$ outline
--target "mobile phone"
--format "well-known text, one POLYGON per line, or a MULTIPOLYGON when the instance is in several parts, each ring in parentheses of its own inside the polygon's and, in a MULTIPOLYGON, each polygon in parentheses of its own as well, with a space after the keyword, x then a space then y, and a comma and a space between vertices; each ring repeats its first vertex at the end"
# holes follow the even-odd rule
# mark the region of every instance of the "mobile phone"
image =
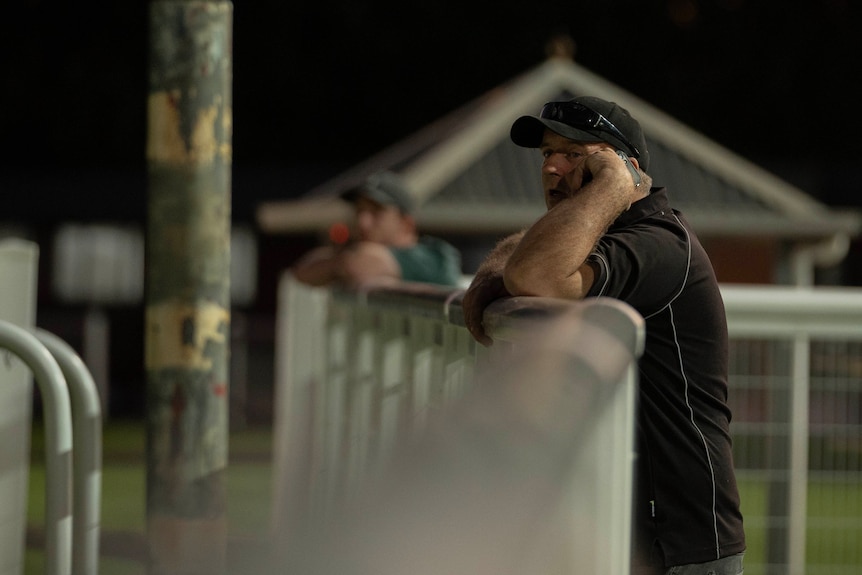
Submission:
POLYGON ((641 177, 639 173, 636 169, 631 162, 627 153, 619 149, 615 150, 617 154, 624 162, 629 170, 631 174, 636 187, 640 186, 641 182, 641 177))

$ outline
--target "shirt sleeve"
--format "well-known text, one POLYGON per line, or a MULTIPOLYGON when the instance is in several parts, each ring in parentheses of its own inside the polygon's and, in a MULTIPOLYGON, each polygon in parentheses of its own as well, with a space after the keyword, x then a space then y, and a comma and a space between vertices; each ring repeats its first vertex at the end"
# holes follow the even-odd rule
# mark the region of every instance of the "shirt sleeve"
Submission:
POLYGON ((399 264, 403 281, 414 281, 451 286, 458 285, 461 273, 461 260, 460 253, 454 246, 438 238, 423 236, 417 244, 409 248, 390 248, 399 264))
POLYGON ((674 220, 648 223, 641 223, 618 230, 611 230, 602 237, 587 260, 595 264, 598 272, 587 297, 604 296, 624 301, 646 317, 663 309, 673 301, 687 281, 691 258, 691 241, 686 229, 674 220))

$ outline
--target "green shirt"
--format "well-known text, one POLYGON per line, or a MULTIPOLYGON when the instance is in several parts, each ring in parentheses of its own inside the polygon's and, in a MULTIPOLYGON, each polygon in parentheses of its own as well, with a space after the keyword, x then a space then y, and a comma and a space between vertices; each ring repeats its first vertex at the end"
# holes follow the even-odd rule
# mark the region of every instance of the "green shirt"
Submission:
POLYGON ((400 267, 403 281, 430 283, 451 286, 457 286, 461 276, 461 254, 454 246, 439 238, 428 236, 421 236, 414 246, 407 248, 390 248, 400 267))

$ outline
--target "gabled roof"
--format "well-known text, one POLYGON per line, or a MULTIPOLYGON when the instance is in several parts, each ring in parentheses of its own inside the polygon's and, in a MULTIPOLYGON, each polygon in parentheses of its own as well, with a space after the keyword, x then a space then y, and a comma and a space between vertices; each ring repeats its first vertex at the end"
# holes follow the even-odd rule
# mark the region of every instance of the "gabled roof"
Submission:
POLYGON ((473 101, 316 188, 300 199, 262 204, 257 211, 261 230, 272 233, 310 232, 323 229, 331 223, 350 214, 336 194, 357 183, 376 170, 391 169, 402 174, 422 204, 417 217, 422 232, 464 234, 504 234, 527 226, 545 211, 539 174, 540 158, 536 151, 517 147, 509 140, 509 128, 518 116, 536 113, 545 102, 581 95, 595 95, 620 104, 642 123, 650 153, 651 174, 656 185, 667 185, 673 206, 683 211, 700 236, 761 236, 784 240, 810 242, 837 236, 856 236, 862 228, 860 214, 833 210, 791 185, 714 142, 624 90, 566 58, 554 57, 473 101))

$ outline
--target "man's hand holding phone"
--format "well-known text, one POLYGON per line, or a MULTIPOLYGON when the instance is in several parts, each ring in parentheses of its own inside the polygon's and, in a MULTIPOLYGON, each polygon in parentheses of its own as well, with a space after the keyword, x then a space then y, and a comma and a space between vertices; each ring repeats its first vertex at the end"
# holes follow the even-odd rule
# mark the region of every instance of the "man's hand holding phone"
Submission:
POLYGON ((617 155, 621 158, 630 172, 632 176, 635 186, 639 187, 641 183, 641 178, 640 174, 634 166, 628 156, 623 150, 617 149, 616 151, 617 155))

